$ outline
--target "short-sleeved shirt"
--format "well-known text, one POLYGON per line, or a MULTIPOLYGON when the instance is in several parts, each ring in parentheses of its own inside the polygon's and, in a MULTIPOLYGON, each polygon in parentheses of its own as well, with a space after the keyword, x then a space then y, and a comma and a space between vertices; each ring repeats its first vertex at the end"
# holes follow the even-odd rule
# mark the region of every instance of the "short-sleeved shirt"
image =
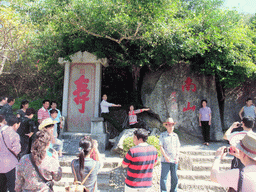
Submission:
POLYGON ((244 117, 249 117, 249 116, 253 118, 255 118, 255 106, 253 105, 249 106, 251 107, 245 106, 244 107, 244 117))
MULTIPOLYGON (((237 191, 238 182, 239 178, 239 169, 230 169, 232 170, 222 171, 216 174, 217 182, 220 184, 224 187, 231 187, 235 189, 237 191)), ((256 192, 256 165, 249 165, 251 166, 247 166, 244 168, 244 172, 243 174, 244 178, 243 179, 242 192, 256 192)))
MULTIPOLYGON (((58 114, 57 117, 53 120, 58 122, 57 123, 61 122, 60 121, 61 114, 60 110, 56 108, 55 110, 59 111, 58 112, 58 114)), ((49 111, 49 115, 50 115, 50 111, 53 109, 51 108, 47 111, 49 111)))
MULTIPOLYGON (((81 172, 82 174, 82 178, 79 170, 79 159, 76 159, 72 160, 71 165, 74 164, 74 167, 75 171, 78 181, 82 182, 83 180, 91 170, 95 163, 95 167, 90 175, 87 179, 85 183, 84 182, 84 186, 90 190, 90 192, 93 192, 93 190, 95 183, 97 180, 97 175, 100 168, 100 162, 98 161, 96 161, 90 158, 84 158, 84 168, 81 172)), ((74 174, 73 170, 72 168, 72 173, 74 174)))
POLYGON ((152 177, 154 165, 156 163, 157 159, 157 151, 155 147, 146 143, 143 143, 131 148, 126 155, 123 161, 123 165, 128 165, 127 176, 125 180, 125 182, 128 187, 135 188, 150 188, 152 185, 152 177))
POLYGON ((38 112, 38 120, 42 120, 43 121, 45 119, 49 118, 50 116, 48 112, 48 110, 43 107, 39 109, 38 112))
POLYGON ((203 108, 203 107, 199 109, 199 113, 201 114, 201 121, 209 121, 210 119, 211 109, 208 107, 203 108))
MULTIPOLYGON (((177 134, 173 132, 169 134, 166 130, 165 132, 161 133, 159 139, 159 145, 163 147, 164 150, 170 161, 170 163, 175 163, 176 159, 177 161, 177 156, 179 155, 180 143, 179 138, 177 134)), ((162 154, 161 161, 162 162, 166 162, 166 161, 162 154)))
POLYGON ((109 113, 109 106, 110 108, 113 104, 114 103, 110 103, 104 100, 103 99, 100 105, 101 109, 101 113, 109 113))
POLYGON ((142 110, 140 109, 137 110, 129 111, 129 125, 132 125, 138 123, 137 119, 137 115, 135 115, 142 112, 142 110))

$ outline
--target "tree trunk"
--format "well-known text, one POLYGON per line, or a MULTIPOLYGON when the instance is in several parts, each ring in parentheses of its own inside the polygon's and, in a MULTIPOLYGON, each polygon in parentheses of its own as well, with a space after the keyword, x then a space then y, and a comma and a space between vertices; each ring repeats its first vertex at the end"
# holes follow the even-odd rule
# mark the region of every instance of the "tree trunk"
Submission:
POLYGON ((139 86, 138 84, 140 76, 140 71, 141 67, 138 67, 134 65, 132 67, 132 72, 133 86, 133 90, 132 97, 134 98, 134 102, 137 104, 140 103, 140 99, 139 86))

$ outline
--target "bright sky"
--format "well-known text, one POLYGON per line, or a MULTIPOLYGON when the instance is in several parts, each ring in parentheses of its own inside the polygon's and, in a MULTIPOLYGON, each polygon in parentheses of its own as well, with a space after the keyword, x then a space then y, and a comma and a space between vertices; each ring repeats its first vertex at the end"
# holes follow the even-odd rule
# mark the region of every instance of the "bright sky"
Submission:
POLYGON ((229 9, 233 9, 231 8, 236 7, 236 11, 237 10, 242 13, 246 13, 255 14, 256 12, 256 0, 225 0, 225 4, 223 4, 229 8, 229 9))

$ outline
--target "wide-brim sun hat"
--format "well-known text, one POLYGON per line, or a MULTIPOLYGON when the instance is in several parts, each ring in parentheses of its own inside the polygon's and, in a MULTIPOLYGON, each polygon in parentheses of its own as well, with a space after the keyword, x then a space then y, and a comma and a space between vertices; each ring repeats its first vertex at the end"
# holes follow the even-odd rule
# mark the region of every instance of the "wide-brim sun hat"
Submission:
POLYGON ((232 133, 229 139, 229 141, 230 145, 235 146, 241 141, 239 140, 242 140, 248 132, 242 131, 240 132, 236 132, 232 133))
POLYGON ((236 148, 243 152, 248 156, 254 160, 256 160, 256 133, 252 132, 254 131, 249 131, 240 142, 237 143, 236 148))
POLYGON ((49 125, 53 124, 53 125, 57 123, 58 122, 51 119, 52 118, 48 118, 44 120, 43 120, 41 124, 39 126, 39 130, 41 130, 45 127, 49 125))
POLYGON ((176 122, 174 122, 173 118, 169 117, 163 124, 163 125, 172 124, 176 124, 176 122))

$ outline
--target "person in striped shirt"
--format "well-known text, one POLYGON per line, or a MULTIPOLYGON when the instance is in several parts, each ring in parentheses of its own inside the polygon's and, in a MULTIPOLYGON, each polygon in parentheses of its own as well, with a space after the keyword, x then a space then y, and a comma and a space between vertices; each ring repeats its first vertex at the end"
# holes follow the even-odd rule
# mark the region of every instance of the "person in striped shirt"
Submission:
POLYGON ((122 163, 122 168, 127 168, 128 166, 127 172, 127 176, 125 180, 125 192, 148 192, 152 185, 152 178, 154 165, 156 164, 157 160, 157 151, 155 147, 146 143, 148 136, 148 131, 144 129, 140 128, 140 129, 134 131, 133 141, 135 145, 134 147, 130 148, 130 149, 126 155, 122 163))
POLYGON ((50 118, 50 116, 48 110, 50 102, 49 100, 43 100, 42 104, 43 103, 42 109, 41 107, 38 111, 38 123, 41 124, 43 120, 48 119, 46 118, 50 118))

